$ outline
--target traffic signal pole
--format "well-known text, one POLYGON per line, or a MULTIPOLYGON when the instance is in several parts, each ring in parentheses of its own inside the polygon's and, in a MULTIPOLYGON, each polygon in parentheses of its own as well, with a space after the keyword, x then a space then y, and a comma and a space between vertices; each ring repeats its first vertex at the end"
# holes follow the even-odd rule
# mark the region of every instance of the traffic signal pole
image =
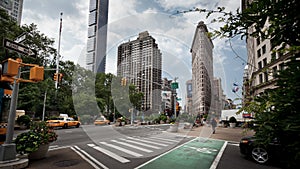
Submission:
POLYGON ((11 99, 9 116, 8 117, 8 123, 6 137, 5 143, 1 146, 0 153, 0 161, 5 161, 12 160, 16 159, 16 147, 15 143, 12 143, 13 138, 15 121, 16 113, 17 99, 18 95, 19 85, 18 79, 20 78, 21 72, 21 67, 18 68, 18 73, 17 77, 14 81, 13 91, 11 99))

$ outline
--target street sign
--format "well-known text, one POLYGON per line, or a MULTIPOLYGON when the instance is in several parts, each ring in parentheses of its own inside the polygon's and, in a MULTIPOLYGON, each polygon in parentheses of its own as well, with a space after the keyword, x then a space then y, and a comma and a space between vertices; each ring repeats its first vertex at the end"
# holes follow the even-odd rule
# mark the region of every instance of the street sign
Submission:
POLYGON ((34 56, 36 55, 35 51, 23 45, 7 39, 4 39, 4 47, 8 49, 12 50, 25 55, 34 56))
POLYGON ((172 84, 171 82, 171 88, 174 89, 178 89, 178 83, 177 82, 173 82, 172 84))
POLYGON ((21 43, 25 41, 27 36, 27 33, 24 33, 22 34, 15 39, 14 42, 21 43))

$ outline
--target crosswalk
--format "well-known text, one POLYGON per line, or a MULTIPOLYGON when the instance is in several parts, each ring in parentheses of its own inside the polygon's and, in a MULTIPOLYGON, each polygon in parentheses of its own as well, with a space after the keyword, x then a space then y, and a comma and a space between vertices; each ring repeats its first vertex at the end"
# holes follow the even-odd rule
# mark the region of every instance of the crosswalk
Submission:
POLYGON ((127 164, 131 162, 136 158, 139 158, 155 156, 165 152, 181 144, 183 140, 188 141, 192 138, 187 138, 177 137, 174 135, 154 135, 156 136, 147 137, 129 136, 125 136, 121 138, 116 138, 109 140, 100 141, 96 142, 86 143, 86 145, 80 145, 72 146, 71 149, 73 150, 85 160, 91 164, 95 168, 110 168, 106 166, 112 162, 122 164, 127 164), (103 156, 108 157, 105 159, 113 160, 111 161, 104 160, 103 156))

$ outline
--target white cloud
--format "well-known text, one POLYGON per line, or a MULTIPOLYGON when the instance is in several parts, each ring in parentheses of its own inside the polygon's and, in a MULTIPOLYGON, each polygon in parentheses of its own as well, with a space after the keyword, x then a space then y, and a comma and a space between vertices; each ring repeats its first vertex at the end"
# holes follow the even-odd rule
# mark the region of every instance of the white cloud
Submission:
POLYGON ((109 8, 108 21, 109 23, 114 22, 128 16, 135 15, 137 14, 136 7, 138 4, 138 0, 126 0, 128 1, 120 0, 111 0, 113 1, 109 1, 109 8))

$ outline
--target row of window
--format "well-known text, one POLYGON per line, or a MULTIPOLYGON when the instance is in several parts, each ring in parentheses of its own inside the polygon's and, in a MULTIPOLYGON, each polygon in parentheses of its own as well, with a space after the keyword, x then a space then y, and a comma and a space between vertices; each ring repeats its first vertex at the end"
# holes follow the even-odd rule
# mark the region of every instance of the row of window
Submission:
POLYGON ((262 48, 258 49, 257 52, 257 56, 258 58, 265 54, 266 52, 266 45, 263 45, 262 48))
MULTIPOLYGON (((274 67, 273 66, 271 72, 270 71, 266 71, 259 74, 259 84, 261 84, 269 81, 269 75, 271 75, 271 74, 268 73, 273 73, 272 74, 273 77, 276 73, 277 74, 278 69, 276 64, 274 67)), ((284 63, 282 63, 278 65, 279 66, 279 70, 283 70, 284 68, 284 63)))
POLYGON ((267 58, 264 58, 262 61, 258 62, 258 69, 262 69, 262 68, 267 66, 267 58))

